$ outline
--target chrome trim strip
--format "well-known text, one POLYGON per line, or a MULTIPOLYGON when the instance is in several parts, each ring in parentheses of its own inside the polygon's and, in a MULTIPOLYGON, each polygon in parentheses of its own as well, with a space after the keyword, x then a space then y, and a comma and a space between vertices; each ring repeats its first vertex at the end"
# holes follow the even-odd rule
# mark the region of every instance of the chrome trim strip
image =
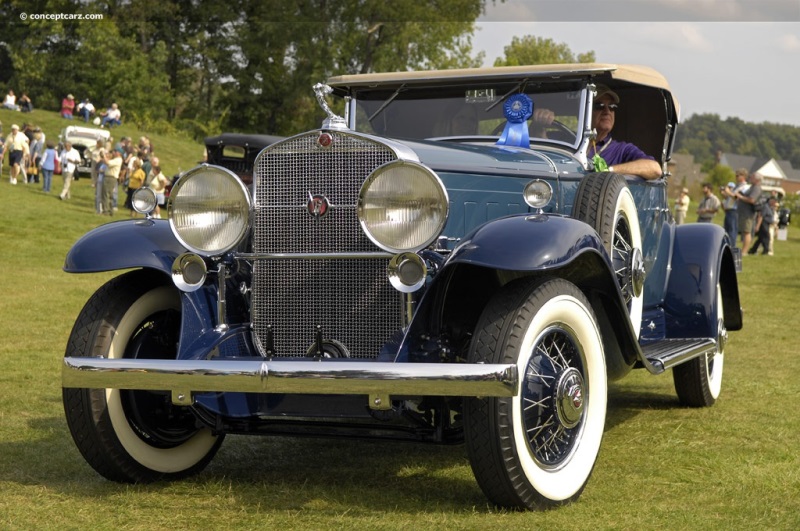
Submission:
POLYGON ((510 397, 516 394, 518 386, 517 367, 513 364, 458 364, 367 362, 220 360, 175 360, 113 359, 86 357, 65 357, 62 368, 62 386, 66 388, 105 388, 172 391, 174 395, 195 392, 244 392, 259 393, 405 395, 510 397))
POLYGON ((236 253, 233 258, 241 260, 280 260, 284 259, 289 260, 305 259, 310 260, 336 260, 359 259, 391 259, 395 254, 387 252, 362 252, 360 253, 236 253))

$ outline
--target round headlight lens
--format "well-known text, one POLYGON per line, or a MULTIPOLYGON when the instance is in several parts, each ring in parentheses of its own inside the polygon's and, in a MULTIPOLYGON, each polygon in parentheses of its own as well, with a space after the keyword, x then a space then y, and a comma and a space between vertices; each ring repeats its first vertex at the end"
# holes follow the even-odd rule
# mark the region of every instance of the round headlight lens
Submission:
POLYGON ((177 182, 171 191, 168 203, 168 218, 173 231, 180 242, 188 249, 202 256, 210 256, 224 253, 232 249, 242 240, 248 229, 251 204, 250 196, 245 186, 236 175, 224 168, 208 165, 202 165, 184 174, 177 182))
POLYGON ((533 180, 526 185, 523 193, 526 204, 533 208, 540 209, 547 205, 551 200, 553 193, 552 187, 546 181, 538 180, 533 180))
POLYGON ((142 186, 132 194, 131 205, 134 210, 139 213, 148 214, 153 211, 157 205, 157 200, 155 192, 151 188, 142 186))
POLYGON ((395 161, 377 168, 367 179, 360 190, 358 206, 358 217, 364 231, 375 244, 385 250, 395 253, 420 250, 432 243, 441 232, 446 222, 449 208, 447 193, 438 176, 430 169, 420 164, 406 161, 395 161))

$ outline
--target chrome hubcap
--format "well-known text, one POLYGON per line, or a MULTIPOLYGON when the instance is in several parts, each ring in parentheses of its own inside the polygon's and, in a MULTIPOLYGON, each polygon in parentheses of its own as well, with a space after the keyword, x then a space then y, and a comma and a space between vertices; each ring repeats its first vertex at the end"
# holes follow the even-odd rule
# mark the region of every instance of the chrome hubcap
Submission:
POLYGON ((584 381, 579 371, 573 368, 570 368, 562 374, 557 384, 555 397, 557 415, 561 423, 567 428, 573 428, 579 424, 584 408, 585 396, 584 381))

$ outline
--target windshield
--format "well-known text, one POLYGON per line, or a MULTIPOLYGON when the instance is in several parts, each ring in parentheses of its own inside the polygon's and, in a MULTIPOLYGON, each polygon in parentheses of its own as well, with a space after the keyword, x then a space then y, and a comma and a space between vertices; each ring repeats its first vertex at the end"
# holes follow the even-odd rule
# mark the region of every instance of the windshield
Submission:
POLYGON ((356 92, 355 105, 355 129, 361 132, 399 138, 420 139, 501 136, 506 123, 503 113, 503 102, 511 96, 521 93, 527 94, 533 102, 534 116, 544 115, 544 122, 532 118, 527 122, 531 139, 566 144, 577 147, 579 124, 583 122, 582 87, 577 83, 553 85, 547 84, 530 85, 516 81, 468 86, 402 87, 394 89, 370 89, 356 92))

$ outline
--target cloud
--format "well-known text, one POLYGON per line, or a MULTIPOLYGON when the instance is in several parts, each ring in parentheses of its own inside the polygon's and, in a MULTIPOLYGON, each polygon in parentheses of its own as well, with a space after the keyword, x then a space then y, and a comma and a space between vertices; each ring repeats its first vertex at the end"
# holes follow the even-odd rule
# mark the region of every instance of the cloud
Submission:
POLYGON ((631 31, 636 31, 635 41, 641 43, 648 43, 664 49, 670 49, 702 53, 712 52, 715 48, 711 40, 707 38, 705 32, 709 27, 704 24, 683 23, 671 22, 637 27, 631 31))
POLYGON ((676 28, 679 35, 679 40, 682 40, 684 47, 685 47, 691 50, 702 52, 709 52, 713 50, 713 46, 710 41, 706 38, 701 30, 698 26, 691 24, 681 24, 676 28))
POLYGON ((800 37, 795 34, 787 34, 782 36, 779 40, 779 46, 781 50, 788 52, 795 52, 800 51, 800 37))

